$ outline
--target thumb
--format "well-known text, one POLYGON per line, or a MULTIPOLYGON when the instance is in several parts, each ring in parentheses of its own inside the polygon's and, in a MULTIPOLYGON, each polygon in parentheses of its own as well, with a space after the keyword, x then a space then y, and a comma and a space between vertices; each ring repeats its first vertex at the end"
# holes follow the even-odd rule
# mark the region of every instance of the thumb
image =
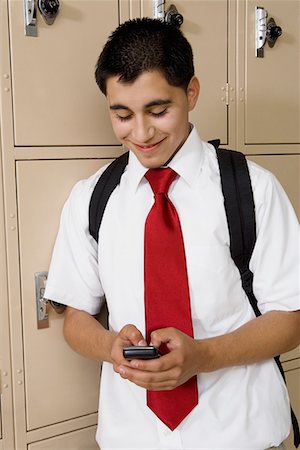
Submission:
POLYGON ((123 341, 130 345, 147 345, 147 344, 142 334, 139 329, 137 329, 135 325, 131 324, 127 324, 120 330, 119 335, 123 341))
MULTIPOLYGON (((151 334, 151 344, 156 347, 158 348, 162 346, 163 344, 163 347, 168 349, 167 351, 171 350, 175 347, 174 343, 175 337, 174 329, 172 328, 163 328, 153 331, 151 334)), ((161 349, 164 354, 166 352, 162 349, 161 349)))

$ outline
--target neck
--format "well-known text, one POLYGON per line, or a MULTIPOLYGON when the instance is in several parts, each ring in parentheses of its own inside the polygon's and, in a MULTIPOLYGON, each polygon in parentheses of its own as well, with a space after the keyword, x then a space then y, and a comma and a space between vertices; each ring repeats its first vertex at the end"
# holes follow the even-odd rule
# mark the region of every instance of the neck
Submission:
POLYGON ((166 167, 171 162, 174 157, 179 151, 182 147, 188 138, 193 128, 193 125, 189 123, 188 124, 188 131, 186 136, 179 146, 177 148, 172 155, 161 167, 166 167))

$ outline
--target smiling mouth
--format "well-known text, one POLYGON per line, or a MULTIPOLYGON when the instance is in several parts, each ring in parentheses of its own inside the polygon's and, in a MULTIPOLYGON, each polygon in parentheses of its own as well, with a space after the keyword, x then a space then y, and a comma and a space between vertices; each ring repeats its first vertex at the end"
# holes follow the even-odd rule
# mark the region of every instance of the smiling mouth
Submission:
POLYGON ((156 149, 165 139, 164 137, 162 140, 153 144, 146 145, 142 145, 134 143, 134 146, 137 148, 141 151, 147 153, 152 151, 156 149))

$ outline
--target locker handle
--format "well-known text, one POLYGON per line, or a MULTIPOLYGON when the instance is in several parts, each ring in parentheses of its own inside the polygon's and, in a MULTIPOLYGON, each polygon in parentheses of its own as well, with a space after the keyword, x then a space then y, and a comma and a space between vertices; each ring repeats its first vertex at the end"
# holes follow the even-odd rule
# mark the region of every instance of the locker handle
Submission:
POLYGON ((49 328, 49 305, 54 309, 56 313, 61 314, 63 313, 66 307, 63 305, 50 299, 46 299, 44 296, 48 272, 36 272, 35 275, 35 284, 36 300, 37 322, 37 328, 42 329, 49 328))
POLYGON ((264 46, 267 41, 269 46, 269 47, 273 48, 277 39, 282 35, 282 28, 276 24, 275 20, 271 17, 267 22, 268 12, 262 7, 256 7, 255 14, 255 47, 256 57, 263 58, 264 56, 264 46))
POLYGON ((44 294, 46 285, 47 276, 47 272, 36 272, 35 275, 35 286, 36 300, 37 322, 37 328, 42 329, 49 328, 49 307, 47 299, 44 298, 44 294))
POLYGON ((37 25, 36 10, 35 1, 33 0, 23 0, 24 22, 24 27, 25 35, 28 36, 36 37, 37 35, 37 25))

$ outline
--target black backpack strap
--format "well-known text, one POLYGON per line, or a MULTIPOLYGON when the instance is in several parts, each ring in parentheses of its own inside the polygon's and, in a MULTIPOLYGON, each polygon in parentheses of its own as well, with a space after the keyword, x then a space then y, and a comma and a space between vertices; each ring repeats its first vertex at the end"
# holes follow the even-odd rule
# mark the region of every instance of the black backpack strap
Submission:
MULTIPOLYGON (((221 183, 230 237, 230 249, 231 255, 241 275, 242 286, 257 317, 261 315, 253 290, 253 274, 249 268, 249 264, 256 240, 255 206, 247 162, 245 156, 240 152, 229 150, 219 148, 220 141, 216 140, 208 142, 215 146, 220 170, 221 183)), ((297 449, 300 443, 300 437, 299 426, 296 417, 291 407, 291 416, 294 434, 294 444, 297 449)), ((283 368, 278 355, 274 359, 285 382, 286 382, 283 368)))
POLYGON ((247 162, 245 156, 240 152, 216 148, 217 156, 220 169, 221 181, 222 189, 224 197, 224 203, 228 224, 230 239, 230 250, 232 258, 239 270, 241 277, 243 287, 248 297, 256 316, 261 315, 252 289, 253 275, 249 268, 249 264, 256 240, 255 208, 249 172, 247 162))
POLYGON ((105 208, 111 194, 119 183, 122 175, 128 163, 129 152, 126 152, 112 162, 100 176, 92 194, 89 207, 89 230, 92 237, 98 242, 98 234, 105 208))

